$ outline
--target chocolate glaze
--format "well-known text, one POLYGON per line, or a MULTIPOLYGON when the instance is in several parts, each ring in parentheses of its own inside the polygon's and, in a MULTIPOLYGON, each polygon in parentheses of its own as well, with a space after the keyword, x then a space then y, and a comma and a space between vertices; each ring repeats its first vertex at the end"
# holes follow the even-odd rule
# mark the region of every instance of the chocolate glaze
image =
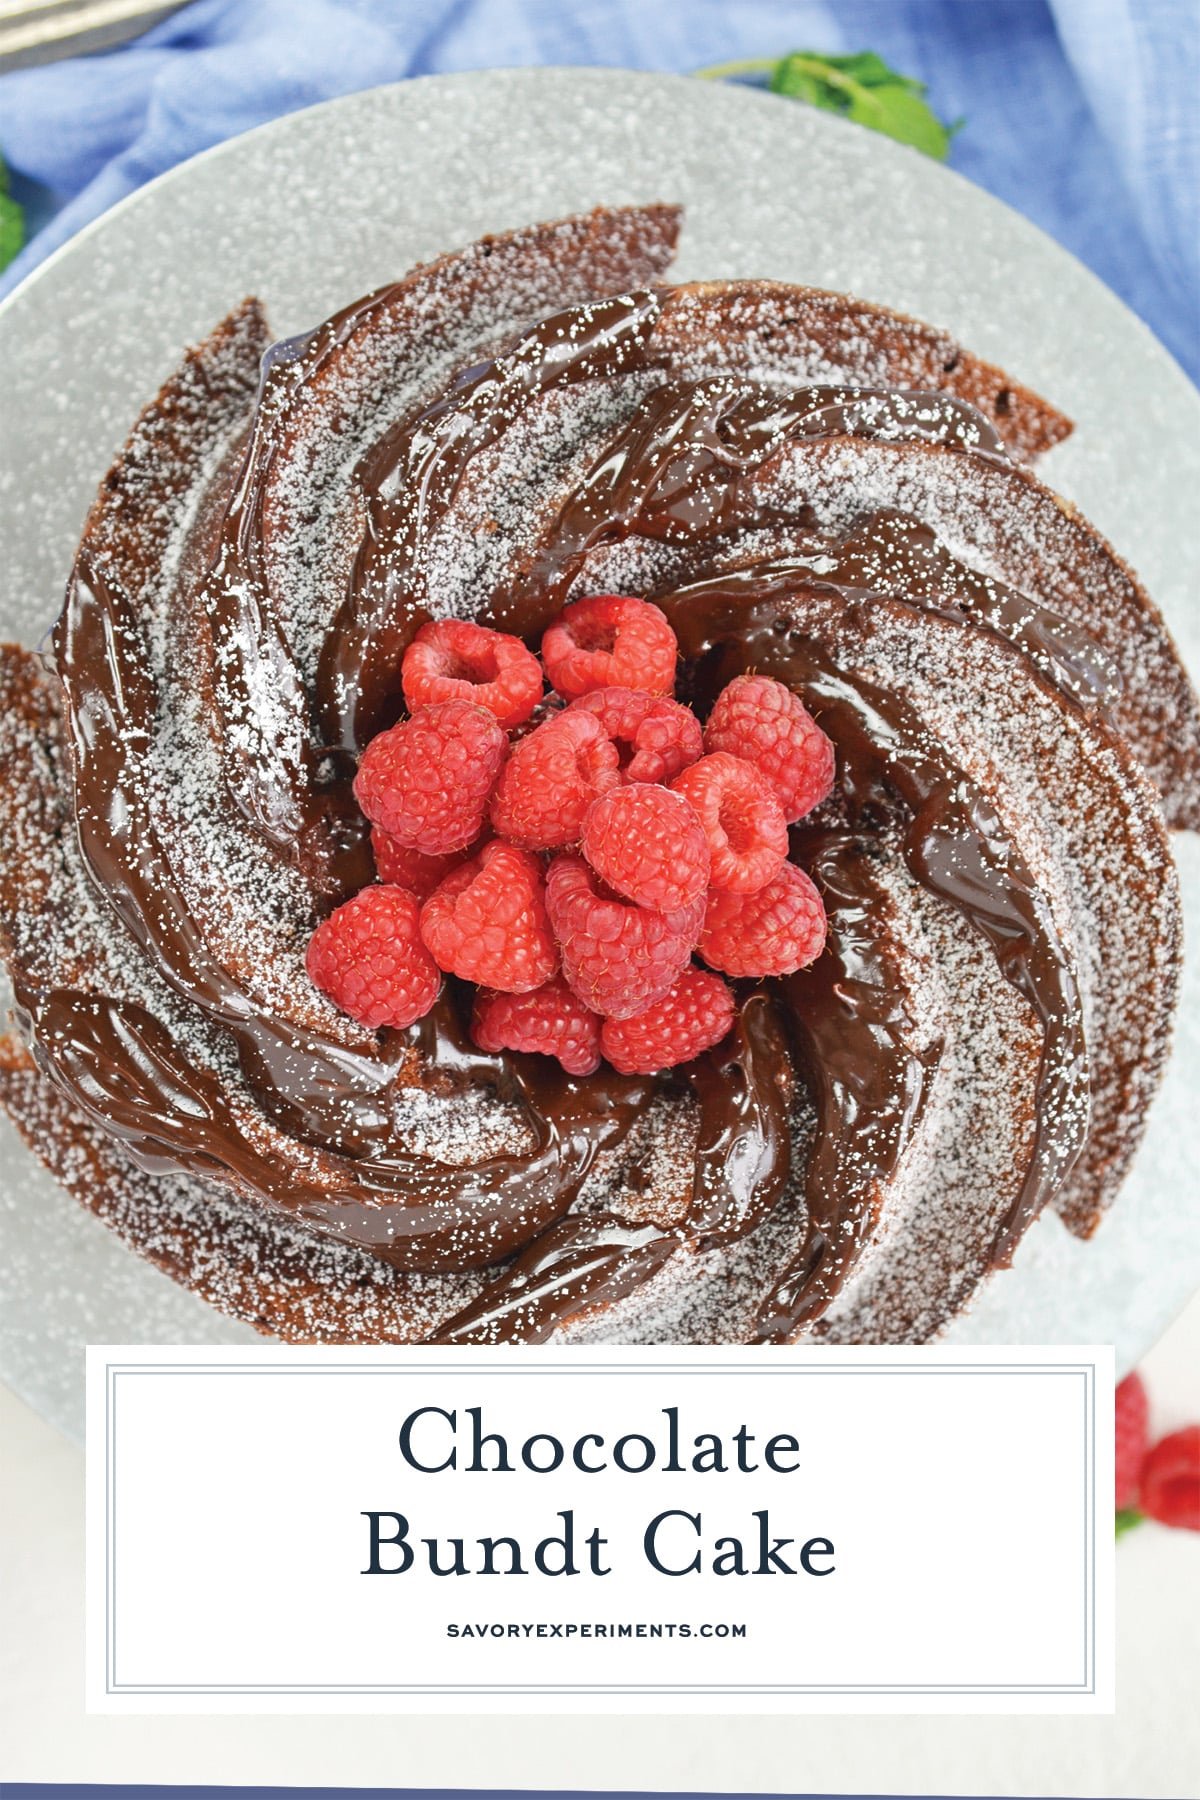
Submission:
MULTIPOLYGON (((1081 996, 1046 897, 987 798, 927 729, 909 702, 843 670, 803 617, 804 590, 792 573, 766 567, 656 595, 675 628, 685 657, 706 663, 708 681, 717 689, 750 668, 779 678, 805 698, 837 745, 840 795, 860 831, 903 803, 902 849, 912 876, 963 915, 991 946, 1003 975, 1032 1006, 1043 1030, 1043 1047, 1033 1152, 1020 1194, 996 1241, 994 1259, 1005 1262, 1029 1223, 1068 1174, 1087 1137, 1089 1087, 1081 996)), ((852 837, 839 846, 818 838, 813 869, 823 880, 831 933, 828 959, 817 981, 795 977, 785 985, 817 1073, 818 1138, 807 1176, 812 1229, 829 1239, 832 1220, 844 1244, 848 1186, 843 1170, 850 1150, 876 1192, 899 1161, 920 1107, 925 1069, 896 1029, 894 983, 863 977, 863 959, 872 955, 864 930, 863 842, 852 837), (864 1080, 873 1087, 868 1107, 861 1105, 864 1080)), ((803 1281, 790 1269, 766 1308, 771 1335, 786 1334, 830 1300, 846 1273, 846 1250, 814 1260, 812 1243, 803 1256, 803 1281)), ((868 602, 828 589, 842 618, 852 616, 868 602)))
POLYGON ((227 758, 226 780, 231 799, 277 857, 301 870, 319 895, 341 894, 363 879, 361 861, 354 855, 361 831, 347 783, 327 781, 328 760, 312 728, 311 707, 273 603, 264 554, 266 492, 276 459, 289 447, 288 408, 301 386, 317 384, 339 348, 385 303, 391 290, 382 288, 340 311, 314 331, 275 343, 263 358, 258 398, 250 434, 203 586, 203 607, 209 635, 213 705, 227 758), (258 729, 265 695, 270 697, 269 728, 258 729))
POLYGON ((494 443, 535 398, 554 387, 649 366, 649 340, 661 307, 657 293, 645 291, 554 314, 522 335, 511 349, 462 373, 435 405, 386 432, 358 471, 366 500, 367 524, 351 588, 328 635, 319 676, 320 714, 327 742, 354 754, 379 729, 397 689, 400 658, 415 628, 426 617, 417 569, 421 549, 446 513, 470 462, 494 443))
POLYGON ((1112 660, 1085 630, 1027 595, 980 574, 957 561, 924 523, 889 508, 873 514, 866 525, 836 542, 822 542, 811 552, 757 563, 763 577, 794 573, 802 582, 816 577, 851 601, 883 594, 957 621, 967 619, 1018 645, 1060 692, 1081 710, 1108 714, 1122 690, 1121 676, 1112 660))
POLYGON ((877 859, 870 845, 849 829, 806 831, 798 857, 821 889, 831 926, 827 949, 814 967, 786 979, 783 985, 800 1063, 814 1100, 819 1123, 805 1172, 806 1232, 802 1245, 757 1313, 757 1338, 787 1341, 828 1307, 869 1239, 889 1181, 900 1166, 920 1123, 942 1048, 940 1043, 919 1050, 916 1024, 906 1007, 903 983, 888 948, 886 895, 880 886, 877 859))
MULTIPOLYGON (((458 1270, 516 1257, 441 1334, 449 1342, 538 1337, 646 1281, 682 1246, 727 1242, 761 1223, 782 1195, 790 1170, 791 1041, 817 1101, 817 1131, 806 1168, 807 1242, 760 1315, 759 1336, 786 1337, 825 1309, 852 1266, 873 1208, 912 1139, 938 1052, 919 1052, 872 922, 886 902, 873 872, 871 837, 883 818, 900 834, 910 873, 972 922, 1041 1023, 1045 1039, 1035 1142, 1021 1197, 995 1245, 1000 1260, 1070 1165, 1086 1130, 1087 1080, 1078 995, 1044 898, 989 805, 905 703, 838 667, 837 649, 804 623, 812 609, 847 629, 880 592, 1015 641, 1076 706, 1106 705, 1114 688, 1111 666, 1077 627, 964 568, 911 519, 877 514, 846 540, 656 594, 678 633, 697 696, 749 666, 778 675, 811 702, 837 745, 846 816, 841 829, 801 835, 797 852, 826 892, 830 947, 814 970, 743 997, 727 1044, 671 1078, 567 1077, 549 1059, 483 1056, 469 1044, 449 995, 420 1026, 360 1051, 272 1015, 213 959, 184 904, 138 783, 158 722, 144 645, 118 572, 81 552, 54 647, 66 701, 81 849, 94 883, 166 983, 228 1033, 244 1078, 273 1120, 312 1147, 310 1178, 283 1172, 219 1078, 194 1063, 146 1009, 60 990, 18 996, 41 1063, 81 1106, 152 1167, 218 1171, 263 1201, 408 1269, 458 1270), (587 1177, 664 1086, 694 1094, 700 1119, 691 1195, 681 1222, 631 1224, 613 1212, 567 1215, 587 1177), (396 1124, 401 1071, 415 1051, 431 1085, 489 1085, 521 1107, 534 1147, 458 1169, 404 1153, 396 1124)), ((367 520, 350 587, 326 641, 313 694, 306 691, 272 603, 262 552, 264 488, 273 459, 288 449, 287 399, 367 315, 374 296, 269 357, 255 420, 204 588, 215 701, 231 740, 230 795, 269 851, 300 869, 325 904, 343 888, 357 830, 347 803, 346 763, 386 717, 403 648, 427 612, 420 557, 473 461, 553 387, 630 373, 657 381, 568 494, 510 587, 485 599, 479 615, 536 643, 591 546, 634 533, 683 546, 736 546, 736 533, 776 523, 759 476, 799 436, 911 436, 996 458, 1003 447, 983 418, 953 396, 812 388, 784 391, 726 377, 688 382, 661 379, 653 335, 664 297, 649 289, 545 319, 497 356, 464 372, 434 404, 386 432, 356 472, 367 520), (279 729, 240 731, 265 690, 279 729)))
POLYGON ((791 1073, 783 1030, 772 998, 759 988, 742 1002, 732 1032, 721 1048, 683 1072, 700 1104, 691 1198, 682 1221, 667 1229, 655 1222, 637 1225, 608 1212, 567 1217, 536 1239, 481 1295, 436 1334, 440 1342, 493 1342, 512 1337, 540 1343, 568 1318, 600 1308, 652 1278, 683 1245, 720 1243, 741 1236, 766 1218, 780 1199, 790 1172, 791 1073))

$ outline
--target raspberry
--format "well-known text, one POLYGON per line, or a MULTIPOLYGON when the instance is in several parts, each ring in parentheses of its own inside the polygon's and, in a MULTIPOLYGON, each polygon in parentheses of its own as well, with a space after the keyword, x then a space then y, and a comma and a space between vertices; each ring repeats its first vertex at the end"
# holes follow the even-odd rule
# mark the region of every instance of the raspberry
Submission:
POLYGON ((483 990, 476 994, 471 1029, 472 1038, 479 1048, 489 1052, 508 1050, 538 1053, 555 1057, 569 1074, 584 1076, 594 1073, 600 1062, 600 1019, 585 1006, 559 976, 533 991, 520 996, 483 990))
POLYGON ((539 860, 528 851, 494 840, 475 858, 450 874, 423 905, 420 917, 421 935, 439 967, 462 978, 512 993, 524 993, 538 988, 557 971, 558 957, 546 910, 543 872, 539 860))
POLYGON ((404 653, 401 674, 404 697, 411 713, 419 707, 456 699, 487 708, 507 731, 530 717, 543 693, 543 675, 537 659, 518 638, 465 620, 448 620, 423 624, 404 653))
POLYGON ((441 988, 441 977, 419 934, 419 905, 412 895, 392 885, 373 885, 363 889, 339 907, 317 927, 307 947, 306 968, 313 983, 345 1012, 365 1026, 404 1028, 426 1014, 432 1007, 441 988))
POLYGON ((498 834, 531 849, 557 848, 578 843, 585 813, 596 797, 620 781, 618 751, 595 718, 584 712, 565 711, 552 716, 516 744, 500 778, 492 802, 491 819, 498 834))
POLYGON ((1144 1513, 1166 1525, 1200 1532, 1200 1425, 1192 1425, 1164 1437, 1150 1450, 1142 1469, 1141 1506, 1144 1513))
POLYGON ((595 690, 571 702, 571 710, 585 710, 597 716, 607 736, 615 742, 622 759, 624 776, 628 781, 665 784, 702 754, 702 733, 698 719, 688 708, 673 700, 629 688, 609 687, 595 690))
POLYGON ((1148 1444, 1148 1399, 1141 1378, 1134 1372, 1117 1386, 1115 1398, 1115 1415, 1116 1511, 1137 1507, 1142 1468, 1148 1444))
POLYGON ((685 969, 668 993, 639 1014, 621 1020, 605 1019, 601 1033, 602 1051, 614 1068, 622 1074, 650 1074, 690 1061, 722 1040, 731 1028, 734 1014, 734 996, 728 985, 717 976, 693 967, 685 969))
POLYGON ((764 887, 777 873, 787 854, 787 828, 781 805, 766 778, 750 764, 735 756, 720 752, 704 756, 671 781, 672 790, 687 799, 699 815, 711 852, 711 886, 744 895, 764 887))
POLYGON ((546 629, 541 647, 546 674, 556 690, 569 699, 603 687, 633 688, 656 694, 671 694, 674 688, 677 648, 675 634, 660 609, 638 598, 615 595, 601 595, 574 602, 546 629))
POLYGON ((611 790, 593 803, 584 818, 581 851, 595 872, 616 892, 642 906, 663 912, 685 906, 704 894, 708 884, 710 858, 707 840, 697 815, 685 799, 661 786, 633 784, 611 790))
POLYGON ((460 851, 438 856, 411 849, 391 837, 378 826, 371 828, 371 843, 377 875, 382 882, 404 888, 420 900, 426 899, 443 880, 466 859, 468 851, 460 851))
POLYGON ((551 864, 547 878, 547 908, 562 957, 564 976, 576 995, 592 1010, 606 1016, 624 1018, 640 1012, 670 990, 694 948, 703 919, 703 898, 686 907, 665 913, 646 909, 604 892, 581 856, 559 855, 551 864))
POLYGON ((821 896, 805 872, 785 861, 775 878, 756 894, 742 895, 711 889, 698 950, 704 961, 734 978, 758 978, 791 974, 815 960, 825 945, 826 919, 821 896))
POLYGON ((435 855, 467 848, 479 834, 488 800, 507 753, 507 738, 495 718, 487 709, 454 699, 417 710, 412 716, 374 738, 364 751, 354 782, 354 795, 367 818, 405 846, 435 855))
POLYGON ((786 821, 796 822, 827 797, 833 785, 835 765, 833 744, 791 690, 775 679, 757 675, 736 677, 719 695, 704 731, 705 749, 737 755, 756 766, 772 784, 782 804, 786 821))

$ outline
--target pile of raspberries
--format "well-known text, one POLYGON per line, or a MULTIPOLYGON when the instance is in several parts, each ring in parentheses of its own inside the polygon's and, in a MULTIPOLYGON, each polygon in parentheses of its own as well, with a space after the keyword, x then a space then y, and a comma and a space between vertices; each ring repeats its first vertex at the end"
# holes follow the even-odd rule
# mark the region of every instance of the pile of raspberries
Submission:
POLYGON ((786 685, 756 674, 741 675, 721 691, 706 723, 673 697, 679 647, 662 610, 634 596, 599 595, 569 604, 543 635, 540 661, 520 639, 465 620, 425 623, 404 654, 401 677, 409 717, 374 738, 362 756, 353 791, 370 824, 378 881, 350 898, 317 928, 306 952, 309 977, 338 1006, 365 1026, 404 1028, 431 1010, 446 972, 477 985, 470 1032, 480 1049, 546 1053, 576 1077, 594 1073, 603 1058, 623 1074, 649 1074, 684 1063, 719 1043, 732 1026, 736 999, 727 979, 791 975, 818 956, 826 939, 823 902, 807 875, 787 859, 788 827, 828 796, 835 772, 832 743, 786 685))

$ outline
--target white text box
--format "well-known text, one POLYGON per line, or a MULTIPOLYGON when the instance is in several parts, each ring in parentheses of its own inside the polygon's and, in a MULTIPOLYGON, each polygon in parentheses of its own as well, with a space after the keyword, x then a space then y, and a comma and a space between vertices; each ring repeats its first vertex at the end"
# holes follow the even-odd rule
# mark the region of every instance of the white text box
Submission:
POLYGON ((1110 1349, 598 1349, 263 1349, 120 1347, 89 1348, 89 1705, 103 1711, 1102 1711, 1111 1709, 1112 1362, 1110 1349))

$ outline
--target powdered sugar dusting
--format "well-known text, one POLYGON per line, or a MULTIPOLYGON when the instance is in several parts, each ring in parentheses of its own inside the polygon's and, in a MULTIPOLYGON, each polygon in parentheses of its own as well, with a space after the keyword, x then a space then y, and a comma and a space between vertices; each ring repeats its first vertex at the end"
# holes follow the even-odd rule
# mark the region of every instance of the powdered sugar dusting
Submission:
MULTIPOLYGON (((607 253, 576 220, 529 242, 479 248, 384 292, 272 359, 257 416, 249 377, 262 337, 252 310, 178 379, 167 414, 138 427, 94 535, 118 573, 133 548, 152 572, 136 600, 138 647, 157 699, 153 733, 127 749, 140 777, 128 824, 168 847, 173 892, 213 960, 254 1006, 368 1056, 375 1043, 315 995, 301 961, 317 910, 310 884, 230 801, 229 758, 266 766, 309 754, 304 712, 327 633, 345 596, 365 529, 360 470, 378 440, 435 398, 456 371, 595 279, 607 253), (254 421, 273 435, 261 502, 262 581, 237 598, 269 610, 288 655, 245 660, 247 693, 214 730, 213 697, 232 673, 226 644, 205 655, 214 531, 254 421), (562 279, 568 251, 585 271, 562 279)), ((1105 725, 1068 706, 1019 649, 986 630, 925 612, 898 595, 869 609, 810 608, 801 623, 829 641, 845 668, 907 699, 997 811, 1047 895, 1066 954, 1079 970, 1097 1085, 1093 1162, 1062 1199, 1071 1223, 1086 1229, 1132 1151, 1162 1058, 1176 968, 1177 906, 1156 803, 1122 743, 1105 725)), ((832 297, 750 284, 682 290, 668 298, 649 369, 553 390, 520 412, 470 463, 445 516, 421 542, 420 581, 434 616, 471 617, 520 576, 575 486, 654 387, 668 378, 921 387, 955 382, 1027 452, 1062 434, 1059 416, 937 331, 832 297)), ((894 406, 862 401, 862 432, 781 444, 746 481, 771 523, 703 548, 634 536, 593 549, 575 583, 642 592, 755 553, 804 547, 893 507, 930 526, 959 561, 998 582, 1035 584, 1124 658, 1124 717, 1161 774, 1194 720, 1157 618, 1103 543, 1024 473, 990 453, 984 425, 945 448, 911 441, 938 429, 938 407, 903 397, 894 406)), ((839 1340, 930 1336, 971 1295, 1030 1153, 1038 1041, 1027 1007, 963 919, 918 887, 892 846, 880 846, 917 1041, 937 1063, 930 1099, 911 1149, 875 1211, 854 1220, 862 1254, 818 1333, 839 1340)), ((403 1340, 427 1336, 482 1289, 484 1275, 416 1276, 273 1216, 215 1168, 183 1177, 135 1167, 92 1121, 84 1122, 9 1049, 3 1082, 7 1103, 56 1172, 144 1253, 234 1315, 293 1337, 403 1340)), ((190 1064, 217 1077, 248 1143, 298 1177, 326 1180, 329 1148, 286 1130, 245 1071, 229 1034, 145 951, 89 876, 66 824, 70 801, 52 693, 9 657, 15 711, 0 743, 7 836, 3 932, 21 980, 129 1002, 151 1014, 190 1064)), ((806 1093, 796 1094, 793 1181, 777 1211, 745 1239, 720 1247, 685 1236, 697 1116, 682 1092, 667 1088, 594 1167, 575 1209, 679 1234, 681 1248, 651 1282, 564 1327, 575 1338, 710 1342, 750 1334, 759 1304, 805 1241, 804 1157, 816 1123, 806 1093)), ((451 1167, 532 1150, 529 1124, 488 1086, 446 1089, 410 1060, 387 1094, 391 1131, 408 1153, 451 1167)), ((615 289, 638 259, 627 243, 609 257, 615 289)))

